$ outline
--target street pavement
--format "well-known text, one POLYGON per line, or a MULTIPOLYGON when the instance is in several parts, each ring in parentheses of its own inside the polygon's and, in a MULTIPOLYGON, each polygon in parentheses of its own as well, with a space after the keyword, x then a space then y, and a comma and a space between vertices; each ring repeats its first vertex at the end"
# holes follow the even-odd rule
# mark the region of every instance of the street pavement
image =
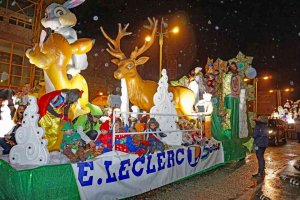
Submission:
POLYGON ((228 164, 211 171, 191 178, 183 181, 168 185, 152 191, 128 199, 135 200, 145 199, 152 200, 225 200, 257 200, 261 199, 268 200, 300 200, 300 185, 297 186, 297 181, 300 182, 300 144, 295 140, 289 140, 286 145, 285 143, 275 147, 268 147, 265 154, 266 166, 266 175, 264 179, 256 179, 252 178, 252 174, 256 173, 257 169, 257 162, 255 154, 253 153, 247 156, 245 160, 228 164))

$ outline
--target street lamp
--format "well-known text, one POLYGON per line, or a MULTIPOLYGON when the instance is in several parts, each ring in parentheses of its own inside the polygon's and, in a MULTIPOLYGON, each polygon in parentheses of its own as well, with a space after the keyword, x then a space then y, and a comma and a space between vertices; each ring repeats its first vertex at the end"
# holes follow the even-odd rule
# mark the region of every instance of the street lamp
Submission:
POLYGON ((163 19, 163 17, 160 24, 160 32, 158 33, 159 39, 160 54, 158 55, 160 56, 159 59, 159 79, 161 78, 162 64, 162 52, 163 40, 164 36, 166 36, 169 34, 167 33, 173 32, 171 33, 177 34, 179 31, 179 27, 176 26, 170 31, 163 32, 163 26, 165 23, 163 19))
MULTIPOLYGON (((254 79, 255 95, 255 113, 257 113, 258 103, 258 99, 257 101, 258 97, 258 80, 262 79, 263 80, 268 80, 272 79, 272 76, 265 76, 261 77, 257 77, 254 79)), ((244 79, 245 83, 247 80, 244 79)))
POLYGON ((274 93, 276 92, 277 103, 277 107, 280 106, 281 106, 281 99, 282 95, 281 92, 292 92, 295 90, 292 88, 287 88, 283 89, 273 89, 269 90, 270 93, 274 93))

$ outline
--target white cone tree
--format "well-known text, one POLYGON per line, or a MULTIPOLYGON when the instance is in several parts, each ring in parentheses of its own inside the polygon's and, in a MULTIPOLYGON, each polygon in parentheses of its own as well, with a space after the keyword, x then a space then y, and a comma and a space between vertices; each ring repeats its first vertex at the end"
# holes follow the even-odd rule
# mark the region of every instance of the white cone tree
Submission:
POLYGON ((169 84, 168 83, 168 77, 164 68, 162 71, 162 76, 159 82, 157 90, 153 98, 154 104, 154 105, 156 105, 151 108, 150 113, 172 114, 174 114, 174 116, 172 116, 152 115, 156 119, 160 126, 160 129, 166 134, 167 134, 167 137, 162 138, 162 141, 169 145, 181 145, 182 139, 182 132, 175 130, 178 130, 176 124, 177 114, 173 100, 173 93, 169 92, 168 91, 169 84), (165 131, 175 131, 173 132, 164 132, 165 131))
POLYGON ((49 163, 50 157, 47 147, 47 140, 43 138, 45 131, 43 127, 39 127, 38 124, 39 117, 38 110, 37 99, 33 96, 29 96, 29 104, 24 113, 24 117, 22 122, 22 126, 17 129, 15 137, 17 144, 11 150, 9 156, 9 160, 11 164, 28 165, 43 165, 49 163))

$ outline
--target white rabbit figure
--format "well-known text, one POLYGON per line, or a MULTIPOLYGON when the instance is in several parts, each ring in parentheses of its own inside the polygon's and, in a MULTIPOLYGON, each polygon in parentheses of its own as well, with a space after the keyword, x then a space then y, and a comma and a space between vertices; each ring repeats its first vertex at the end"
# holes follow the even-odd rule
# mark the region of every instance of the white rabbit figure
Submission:
MULTIPOLYGON (((76 7, 83 3, 86 0, 69 0, 62 4, 52 3, 46 8, 45 13, 45 17, 41 21, 44 28, 49 28, 55 32, 61 34, 67 39, 69 43, 74 43, 77 39, 77 33, 72 27, 76 25, 77 21, 76 15, 69 10, 70 9, 76 7)), ((67 73, 73 76, 77 75, 81 70, 85 70, 88 67, 87 54, 73 54, 72 58, 67 68, 67 73)))

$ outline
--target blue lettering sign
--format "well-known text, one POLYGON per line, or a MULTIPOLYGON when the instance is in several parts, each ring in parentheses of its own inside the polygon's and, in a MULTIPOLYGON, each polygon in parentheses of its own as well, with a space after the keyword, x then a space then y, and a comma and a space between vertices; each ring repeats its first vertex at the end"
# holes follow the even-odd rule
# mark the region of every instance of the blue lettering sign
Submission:
POLYGON ((165 169, 165 162, 163 162, 162 158, 165 158, 165 152, 164 151, 162 152, 157 153, 158 161, 158 171, 163 170, 161 169, 165 169))
POLYGON ((137 171, 136 168, 137 163, 140 162, 142 163, 140 164, 144 164, 145 162, 145 157, 143 157, 139 158, 141 157, 137 158, 133 163, 133 166, 132 171, 135 176, 141 176, 143 172, 143 168, 141 168, 141 169, 137 171))
POLYGON ((207 157, 208 158, 210 151, 210 147, 204 147, 203 150, 203 154, 201 154, 201 160, 204 159, 204 161, 207 157))
POLYGON ((116 182, 117 180, 115 173, 114 172, 112 177, 109 169, 109 166, 112 165, 112 161, 105 161, 104 163, 106 170, 108 176, 106 180, 106 183, 116 182))
POLYGON ((128 179, 129 177, 129 172, 130 171, 126 170, 126 165, 130 166, 130 159, 126 159, 128 160, 122 160, 120 164, 119 175, 119 180, 121 180, 128 179), (123 174, 123 171, 125 171, 125 174, 123 174))
POLYGON ((184 156, 183 155, 182 157, 179 161, 179 153, 182 153, 180 154, 184 155, 184 149, 183 148, 179 148, 176 152, 176 161, 177 165, 181 165, 182 164, 184 160, 184 156))
POLYGON ((92 185, 93 181, 93 176, 90 176, 87 181, 85 181, 83 180, 86 175, 87 177, 87 172, 89 171, 85 171, 84 168, 87 167, 91 169, 89 170, 94 170, 93 164, 92 160, 91 162, 87 162, 77 163, 77 167, 79 168, 78 177, 78 181, 80 182, 81 186, 88 186, 92 185))
POLYGON ((175 165, 174 156, 174 151, 173 150, 169 150, 168 152, 167 150, 168 158, 168 162, 167 167, 170 168, 175 165))
POLYGON ((195 157, 194 163, 192 163, 193 153, 191 149, 190 150, 190 146, 187 151, 188 151, 188 162, 191 167, 195 167, 198 163, 200 159, 199 159, 201 154, 200 154, 196 157, 197 156, 193 156, 195 157))
POLYGON ((147 166, 147 171, 146 169, 147 174, 153 173, 156 172, 155 165, 152 165, 153 168, 151 170, 151 165, 150 167, 151 163, 152 155, 148 155, 147 157, 148 161, 147 166))

